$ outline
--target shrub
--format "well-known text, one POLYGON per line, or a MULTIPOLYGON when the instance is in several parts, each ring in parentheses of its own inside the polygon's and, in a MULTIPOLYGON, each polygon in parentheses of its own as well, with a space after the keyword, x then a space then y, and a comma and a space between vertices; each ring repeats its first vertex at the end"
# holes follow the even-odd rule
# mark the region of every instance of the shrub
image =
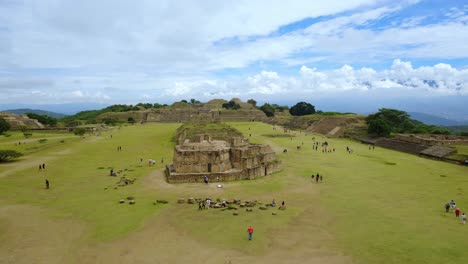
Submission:
POLYGON ((0 117, 0 134, 2 134, 10 129, 11 127, 10 125, 4 118, 0 117))
POLYGON ((0 162, 15 159, 23 155, 23 154, 14 150, 0 150, 0 162))
POLYGON ((264 112, 267 117, 273 117, 275 112, 275 110, 272 105, 271 105, 267 103, 266 103, 260 107, 260 110, 264 112))
POLYGON ((222 104, 222 107, 226 109, 229 109, 236 110, 241 108, 241 106, 234 101, 232 100, 227 103, 222 104))
POLYGON ((82 127, 78 127, 73 130, 73 131, 75 135, 82 136, 86 133, 86 129, 82 127))

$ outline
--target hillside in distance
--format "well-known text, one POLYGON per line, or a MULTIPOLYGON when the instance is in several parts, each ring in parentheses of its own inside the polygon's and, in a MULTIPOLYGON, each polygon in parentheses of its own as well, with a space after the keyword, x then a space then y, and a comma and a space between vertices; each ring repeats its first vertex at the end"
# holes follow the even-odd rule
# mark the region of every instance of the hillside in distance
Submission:
POLYGON ((60 113, 55 112, 42 110, 36 109, 23 108, 21 109, 16 109, 2 110, 0 111, 7 112, 16 114, 35 113, 33 114, 43 115, 47 115, 47 116, 59 119, 64 117, 68 115, 60 113))
POLYGON ((411 117, 411 118, 430 125, 447 126, 455 126, 468 125, 468 122, 462 122, 449 119, 429 114, 417 112, 408 112, 408 113, 411 117))

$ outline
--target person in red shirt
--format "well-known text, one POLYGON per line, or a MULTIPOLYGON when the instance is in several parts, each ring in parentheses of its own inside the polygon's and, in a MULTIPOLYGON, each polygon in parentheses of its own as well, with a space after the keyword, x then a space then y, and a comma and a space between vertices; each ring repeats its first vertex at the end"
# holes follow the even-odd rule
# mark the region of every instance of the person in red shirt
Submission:
POLYGON ((457 218, 458 218, 460 214, 460 210, 458 207, 455 211, 455 214, 457 218))
POLYGON ((248 236, 249 240, 252 240, 253 230, 252 226, 249 226, 248 231, 248 236))

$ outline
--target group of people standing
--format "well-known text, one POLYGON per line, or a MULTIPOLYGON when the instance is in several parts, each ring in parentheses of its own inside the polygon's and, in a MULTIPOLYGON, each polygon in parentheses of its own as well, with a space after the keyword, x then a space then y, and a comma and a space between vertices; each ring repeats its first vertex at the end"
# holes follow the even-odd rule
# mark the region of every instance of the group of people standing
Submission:
POLYGON ((454 200, 450 200, 452 201, 446 203, 445 205, 445 209, 448 214, 449 211, 453 211, 455 214, 456 218, 460 218, 463 224, 466 224, 466 218, 467 218, 465 213, 462 213, 460 217, 461 210, 460 209, 456 207, 456 204, 454 200))
MULTIPOLYGON (((212 202, 211 198, 207 198, 203 201, 200 201, 198 205, 199 205, 199 208, 197 209, 201 210, 209 208, 211 206, 211 202, 212 202)), ((226 202, 224 200, 223 202, 224 206, 226 206, 226 202)))
POLYGON ((318 183, 320 179, 320 182, 324 181, 323 180, 323 175, 320 175, 318 172, 316 175, 312 174, 311 177, 313 182, 315 179, 316 183, 318 183))

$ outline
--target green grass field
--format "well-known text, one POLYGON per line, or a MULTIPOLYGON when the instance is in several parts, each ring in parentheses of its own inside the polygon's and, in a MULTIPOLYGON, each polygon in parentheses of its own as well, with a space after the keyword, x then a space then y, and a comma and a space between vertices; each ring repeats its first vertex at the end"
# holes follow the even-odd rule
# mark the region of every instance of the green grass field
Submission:
MULTIPOLYGON (((460 263, 467 259, 468 229, 451 213, 446 215, 442 206, 452 198, 463 211, 468 211, 468 168, 384 149, 369 150, 368 146, 345 139, 326 139, 320 136, 296 132, 294 136, 283 137, 281 129, 274 130, 266 123, 230 123, 245 135, 252 134, 249 142, 270 144, 277 153, 283 167, 281 171, 257 180, 224 183, 224 189, 216 188, 215 184, 166 184, 161 169, 171 161, 174 143, 172 139, 179 124, 147 124, 115 128, 98 136, 75 137, 69 134, 49 135, 46 144, 36 141, 48 135, 35 135, 25 146, 38 144, 34 150, 18 149, 29 154, 14 162, 0 165, 0 256, 5 256, 0 263, 294 263, 460 263), (277 202, 286 201, 287 211, 273 210, 247 212, 238 209, 239 216, 233 216, 231 211, 207 210, 200 212, 195 205, 177 204, 177 198, 208 197, 216 198, 255 200, 265 203, 275 198, 277 202), (119 178, 109 176, 110 168, 123 171, 126 177, 136 179, 135 184, 114 189, 119 178), (312 137, 319 141, 327 140, 335 153, 323 153, 312 149, 312 137), (309 175, 318 173, 324 175, 324 183, 312 183, 309 175), (255 231, 253 241, 247 242, 246 228, 253 224, 255 231), (136 205, 117 203, 128 196, 135 196, 136 205), (156 199, 169 200, 167 205, 153 205, 156 199), (47 178, 51 183, 51 190, 45 190, 43 181, 47 178), (150 157, 158 162, 152 168, 146 163, 150 157), (46 163, 46 171, 37 170, 40 163, 46 163), (353 154, 346 153, 346 146, 353 148, 353 154), (295 148, 303 143, 302 150, 295 148)), ((0 136, 0 149, 12 149, 21 135, 13 135, 8 138, 0 136)))

